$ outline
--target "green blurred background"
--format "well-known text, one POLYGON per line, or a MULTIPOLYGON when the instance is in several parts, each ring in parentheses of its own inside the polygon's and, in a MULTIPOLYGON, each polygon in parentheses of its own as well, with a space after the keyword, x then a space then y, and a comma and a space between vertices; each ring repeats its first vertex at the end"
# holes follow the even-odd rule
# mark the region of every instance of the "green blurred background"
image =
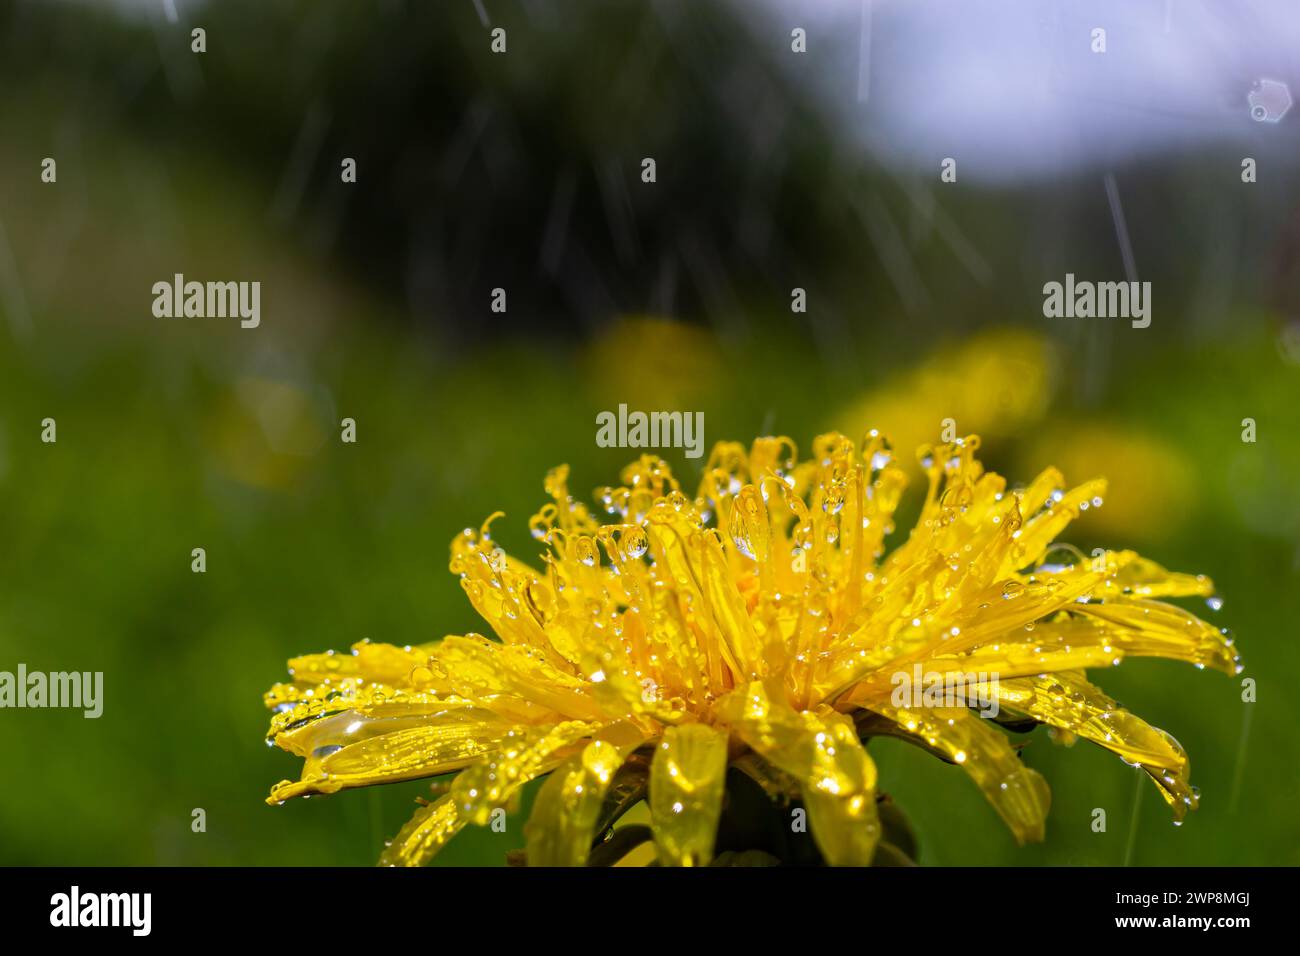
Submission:
MULTIPOLYGON (((1037 732, 1025 754, 1054 792, 1046 842, 1019 849, 963 772, 889 739, 876 744, 882 783, 914 822, 924 864, 1300 864, 1296 617, 1300 611, 1300 264, 1300 195, 1294 169, 1241 191, 1232 148, 1177 152, 1117 168, 1138 262, 1156 290, 1154 325, 1041 318, 1041 284, 1066 273, 1119 278, 1123 272, 1100 172, 1071 170, 1032 184, 938 190, 937 171, 886 168, 847 144, 795 74, 774 66, 789 30, 755 23, 727 4, 573 5, 560 27, 527 4, 489 4, 514 52, 494 60, 474 4, 183 4, 174 24, 159 9, 3 2, 0 180, 0 669, 104 671, 105 712, 0 710, 0 864, 371 864, 429 787, 426 781, 265 806, 269 785, 299 772, 298 759, 265 747, 262 696, 292 656, 370 640, 407 644, 482 628, 447 566, 450 538, 501 508, 494 533, 508 549, 534 554, 527 530, 548 467, 569 462, 576 492, 612 482, 634 452, 595 447, 595 413, 618 406, 704 410, 707 442, 784 432, 805 449, 821 430, 881 428, 905 447, 936 438, 943 417, 984 436, 985 464, 1019 482, 1056 463, 1071 481, 1106 474, 1112 494, 1065 536, 1080 549, 1133 547, 1168 567, 1211 575, 1225 602, 1193 610, 1235 632, 1259 701, 1244 705, 1238 681, 1171 662, 1132 660, 1097 680, 1114 698, 1177 737, 1190 754, 1203 805, 1179 829, 1139 772, 1089 744, 1062 749, 1037 732), (179 271, 191 279, 260 279, 263 323, 153 319, 151 285, 179 271), (359 183, 338 183, 339 157, 359 158, 359 183), (762 95, 740 109, 722 89, 737 83, 762 95), (657 156, 660 182, 643 189, 639 159, 657 156), (209 53, 189 53, 190 26, 206 26, 209 53), (488 311, 493 286, 509 289, 508 314, 488 311), (790 314, 792 287, 809 290, 809 313, 790 314), (58 158, 58 184, 39 182, 44 156, 58 158), (357 444, 339 442, 340 418, 357 420, 357 444), (1092 808, 1108 810, 1108 832, 1091 832, 1092 808), (57 419, 57 444, 39 441, 45 417, 57 419), (190 571, 194 547, 207 549, 207 573, 190 571), (207 832, 191 832, 192 809, 206 810, 207 832), (1245 417, 1257 421, 1258 442, 1242 443, 1245 417)), ((531 788, 503 834, 473 830, 458 837, 437 863, 499 865, 521 839, 531 788)), ((702 462, 665 454, 691 489, 702 462)))

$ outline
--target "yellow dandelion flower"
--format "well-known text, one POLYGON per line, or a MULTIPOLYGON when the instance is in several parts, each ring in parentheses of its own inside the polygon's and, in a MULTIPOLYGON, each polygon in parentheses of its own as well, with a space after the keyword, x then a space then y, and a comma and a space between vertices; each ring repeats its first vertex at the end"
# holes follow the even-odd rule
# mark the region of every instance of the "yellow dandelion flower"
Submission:
POLYGON ((733 809, 732 780, 747 780, 780 807, 802 806, 821 861, 857 866, 904 856, 866 742, 881 734, 910 740, 966 771, 1019 841, 1042 838, 1050 791, 1041 776, 1025 764, 1003 728, 1048 724, 1059 738, 1091 740, 1148 773, 1178 820, 1196 804, 1185 753, 1173 738, 1117 706, 1084 676, 1132 655, 1172 658, 1236 674, 1240 663, 1228 635, 1161 598, 1212 594, 1207 577, 1172 573, 1128 550, 1086 557, 1054 540, 1083 511, 1101 504, 1101 478, 1068 490, 1054 468, 1017 490, 976 461, 977 437, 920 451, 930 486, 908 539, 889 552, 885 546, 907 477, 884 439, 873 431, 860 446, 839 433, 819 436, 806 462, 785 437, 716 445, 694 500, 683 493, 664 461, 645 455, 622 472, 622 486, 598 491, 608 524, 570 496, 565 466, 546 477, 549 502, 529 523, 545 550, 538 568, 506 555, 492 542, 488 523, 454 540, 450 567, 496 639, 469 633, 414 648, 361 642, 349 655, 327 653, 290 660, 293 681, 267 693, 273 743, 306 759, 301 778, 274 786, 269 800, 458 772, 445 795, 417 811, 380 860, 405 866, 425 863, 466 824, 484 825, 529 782, 546 774, 525 832, 528 864, 575 865, 617 858, 639 831, 652 836, 660 863, 699 866, 712 860, 724 811, 733 809), (978 692, 997 704, 995 719, 964 701, 899 698, 900 674, 979 675, 978 692), (645 803, 650 827, 612 828, 626 809, 645 803))
POLYGON ((858 428, 862 422, 889 422, 891 435, 899 447, 911 448, 935 434, 950 417, 964 433, 977 432, 993 445, 1033 432, 1034 426, 1045 418, 1059 382, 1060 355, 1058 347, 1045 335, 1019 328, 993 328, 955 344, 944 345, 913 367, 892 374, 838 410, 828 423, 831 428, 858 428))
POLYGON ((1158 540, 1188 520, 1197 510, 1196 467, 1188 455, 1156 434, 1137 428, 1112 424, 1080 421, 1066 424, 1064 431, 1044 434, 1031 444, 1029 453, 1041 456, 1038 460, 1051 460, 1066 473, 1091 461, 1107 460, 1112 489, 1105 507, 1087 516, 1086 527, 1097 534, 1141 535, 1141 540, 1158 540))

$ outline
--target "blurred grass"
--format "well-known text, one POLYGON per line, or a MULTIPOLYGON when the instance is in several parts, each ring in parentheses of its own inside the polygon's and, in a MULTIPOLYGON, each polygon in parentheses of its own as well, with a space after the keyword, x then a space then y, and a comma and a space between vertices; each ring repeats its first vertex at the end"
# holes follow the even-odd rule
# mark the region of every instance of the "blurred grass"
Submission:
MULTIPOLYGON (((692 332, 690 371, 674 383, 672 354, 655 358, 639 337, 577 349, 536 334, 453 356, 384 322, 391 306, 340 280, 327 261, 296 252, 267 226, 268 196, 188 156, 152 155, 167 191, 154 205, 124 202, 145 149, 127 142, 97 153, 108 170, 76 191, 0 183, 5 231, 33 319, 30 335, 7 304, 0 336, 0 666, 105 671, 105 716, 94 722, 61 710, 0 713, 0 862, 8 864, 371 864, 428 788, 422 781, 268 808, 262 801, 272 782, 298 773, 298 760, 262 745, 267 719, 259 701, 291 655, 372 640, 406 644, 482 628, 446 567, 449 539, 499 508, 508 513, 493 529, 506 546, 532 555, 525 521, 539 503, 546 469, 568 461, 578 494, 613 480, 632 452, 596 448, 594 414, 633 394, 668 401, 680 393, 705 413, 707 441, 750 438, 761 429, 790 434, 801 446, 911 363, 884 350, 852 380, 822 374, 824 348, 781 327, 783 302, 748 318, 753 333, 738 342, 692 332), (176 270, 201 278, 259 277, 263 282, 263 328, 249 332, 219 320, 153 320, 148 286, 176 270), (75 200, 83 227, 65 247, 57 229, 75 200), (338 420, 357 419, 358 444, 339 443, 338 420), (58 444, 40 443, 40 421, 58 419, 58 444), (207 549, 207 573, 190 572, 193 547, 207 549), (207 810, 207 833, 190 832, 194 807, 207 810), (169 227, 140 212, 165 209, 169 227)), ((1140 521, 1144 500, 1163 505, 1165 490, 1120 455, 1090 466, 1138 488, 1126 529, 1085 519, 1066 537, 1081 548, 1133 546, 1169 567, 1211 574, 1227 601, 1216 617, 1233 628, 1260 694, 1245 757, 1239 750, 1244 707, 1235 680, 1164 662, 1131 661, 1097 679, 1115 698, 1176 736, 1190 753, 1203 808, 1177 829, 1153 791, 1143 795, 1134 864, 1300 864, 1295 695, 1289 681, 1300 667, 1296 643, 1300 381, 1277 351, 1265 317, 1242 314, 1242 332, 1221 340, 1131 337, 1113 352, 1101 398, 1082 402, 1071 378, 1084 360, 1070 348, 1055 405, 987 448, 988 466, 1025 481, 1086 422, 1150 434, 1188 466, 1195 487, 1157 524, 1140 521), (1240 443, 1240 419, 1258 419, 1259 444, 1240 443), (1229 803, 1239 759, 1245 760, 1238 806, 1229 803)), ((926 864, 1122 863, 1136 772, 1086 743, 1067 751, 1035 733, 1025 759, 1046 774, 1055 796, 1045 844, 1019 848, 961 772, 891 740, 877 744, 882 783, 914 821, 926 864), (1108 833, 1090 832, 1092 807, 1108 809, 1108 833)), ((473 830, 456 839, 440 864, 498 863, 521 842, 530 789, 504 834, 473 830)), ((670 453, 690 489, 701 465, 670 453)), ((849 316, 859 337, 871 338, 863 316, 849 316)))

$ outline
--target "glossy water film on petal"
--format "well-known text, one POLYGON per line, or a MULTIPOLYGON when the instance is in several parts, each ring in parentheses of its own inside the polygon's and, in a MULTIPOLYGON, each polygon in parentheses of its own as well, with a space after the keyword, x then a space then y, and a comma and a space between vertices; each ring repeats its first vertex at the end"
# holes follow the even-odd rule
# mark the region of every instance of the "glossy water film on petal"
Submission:
POLYGON ((655 753, 650 782, 649 803, 653 829, 660 860, 668 865, 695 866, 706 865, 712 858, 716 827, 721 808, 727 759, 727 737, 725 733, 701 724, 667 728, 655 753))

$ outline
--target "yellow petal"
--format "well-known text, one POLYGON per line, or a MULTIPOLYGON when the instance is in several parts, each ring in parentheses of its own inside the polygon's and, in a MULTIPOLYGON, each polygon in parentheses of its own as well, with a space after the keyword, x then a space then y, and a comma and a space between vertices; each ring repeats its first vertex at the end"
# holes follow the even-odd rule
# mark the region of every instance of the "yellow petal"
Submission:
POLYGON ((389 845, 379 860, 380 866, 423 866, 466 824, 459 816, 452 798, 448 795, 419 809, 389 845))
POLYGON ((552 773, 538 793, 525 831, 528 865, 533 866, 583 866, 587 861, 603 801, 610 784, 627 757, 644 739, 644 735, 629 724, 621 723, 612 726, 552 773))
MULTIPOLYGON (((1004 734, 966 708, 899 708, 888 705, 872 705, 872 710, 892 720, 909 734, 949 757, 967 773, 992 804, 1019 842, 1043 840, 1046 815, 1050 805, 1050 790, 1041 775, 1024 765, 1004 734)), ((992 685, 980 685, 982 693, 992 685)))
POLYGON ((461 585, 473 606, 505 644, 525 646, 557 666, 564 666, 572 661, 565 656, 564 636, 549 632, 547 609, 554 611, 554 596, 540 575, 525 564, 508 556, 496 546, 488 535, 488 526, 500 513, 490 517, 477 534, 469 529, 452 541, 451 570, 460 576, 461 585))
POLYGON ((1103 622, 1108 626, 1104 632, 1113 645, 1133 655, 1155 656, 1188 661, 1202 667, 1207 666, 1231 675, 1240 673, 1242 666, 1231 637, 1216 627, 1173 605, 1155 601, 1119 599, 1073 605, 1071 612, 1103 622))
POLYGON ((776 687, 754 682, 733 692, 717 704, 716 712, 742 740, 767 761, 800 782, 813 835, 824 858, 832 865, 870 865, 880 833, 875 797, 876 770, 848 718, 827 710, 816 713, 796 711, 782 700, 776 687))
POLYGON ((1019 495, 1021 512, 1027 518, 1037 515, 1054 493, 1062 490, 1065 483, 1064 475, 1056 467, 1048 467, 1038 474, 1019 495))
POLYGON ((811 726, 806 732, 813 740, 814 767, 811 777, 805 779, 803 794, 813 835, 827 863, 833 866, 867 866, 871 863, 880 835, 875 789, 876 771, 873 762, 853 732, 851 723, 837 715, 828 715, 820 730, 811 726), (848 781, 848 788, 843 787, 841 780, 848 781))
POLYGON ((572 719, 599 720, 603 717, 600 707, 590 695, 588 682, 575 674, 567 673, 523 646, 499 644, 477 636, 454 636, 445 638, 434 653, 431 665, 443 672, 457 695, 479 700, 498 694, 508 694, 536 704, 572 719))
POLYGON ((996 648, 982 649, 968 655, 950 658, 934 658, 922 664, 922 673, 958 673, 966 675, 995 675, 1001 679, 1067 670, 1113 666, 1124 656, 1114 648, 1098 647, 1057 647, 1042 635, 1043 639, 1030 644, 1022 643, 999 644, 996 648))
POLYGON ((1002 706, 1009 711, 1024 714, 1099 744, 1150 775, 1178 821, 1198 804, 1197 795, 1190 785, 1188 760, 1185 752, 1174 738, 1116 705, 1114 701, 1077 673, 1057 673, 1033 678, 1017 678, 1000 682, 997 691, 1002 706))
POLYGON ((1004 679, 1079 669, 1111 666, 1120 661, 1124 654, 1112 647, 1057 647, 1049 635, 1043 642, 1028 644, 1001 644, 958 657, 937 657, 896 669, 883 670, 868 677, 838 698, 840 704, 872 709, 878 703, 892 702, 906 703, 907 697, 895 701, 900 676, 922 675, 912 680, 920 693, 925 681, 933 674, 941 685, 948 683, 965 693, 967 701, 978 700, 974 695, 983 693, 983 684, 991 678, 1004 679))
POLYGON ((667 728, 653 759, 649 790, 649 808, 660 862, 669 865, 694 866, 707 865, 711 859, 722 802, 727 762, 727 735, 702 723, 667 728))
POLYGON ((1214 584, 1207 576, 1170 572, 1155 562, 1144 558, 1132 551, 1106 553, 1107 562, 1115 566, 1116 572, 1111 582, 1115 588, 1139 597, 1147 598, 1193 596, 1205 597, 1214 593, 1214 584))
POLYGON ((554 768, 567 757, 574 744, 600 730, 599 725, 570 720, 547 729, 517 728, 509 732, 500 742, 496 751, 482 761, 463 770, 452 783, 451 795, 456 802, 459 815, 467 821, 482 826, 489 822, 493 810, 505 804, 521 786, 554 768))
MULTIPOLYGON (((423 717, 417 726, 369 737, 364 736, 365 720, 345 714, 319 722, 313 728, 325 731, 323 724, 339 719, 352 721, 361 740, 346 745, 326 741, 347 740, 348 727, 341 727, 334 736, 320 737, 305 764, 300 781, 284 781, 273 788, 268 802, 277 803, 302 794, 336 792, 342 789, 427 777, 459 769, 478 757, 495 750, 510 729, 510 725, 484 710, 467 709, 433 717, 423 717)), ((383 726, 387 721, 372 722, 383 726)))
POLYGON ((363 641, 352 646, 350 654, 342 654, 332 651, 293 658, 287 664, 296 684, 314 684, 349 677, 359 677, 369 681, 398 687, 409 686, 410 675, 426 663, 431 645, 404 647, 363 641))
POLYGON ((704 653, 707 680, 713 688, 720 690, 731 685, 728 676, 747 672, 757 652, 757 644, 735 581, 727 573, 722 547, 714 535, 703 533, 698 519, 683 514, 662 499, 653 508, 647 528, 650 551, 656 564, 676 583, 682 599, 682 613, 692 638, 704 653))
POLYGON ((1093 479, 1073 489, 1055 501, 1049 497, 1043 510, 1036 515, 1023 506, 1022 511, 1026 519, 1018 534, 1016 544, 1010 551, 1002 569, 1005 576, 1038 562, 1061 531, 1097 498, 1104 496, 1107 485, 1105 479, 1093 479))
POLYGON ((337 691, 281 702, 272 718, 268 739, 282 749, 308 758, 318 747, 333 744, 346 744, 381 734, 423 724, 429 719, 453 719, 455 711, 482 720, 492 719, 495 715, 486 710, 476 708, 467 700, 417 692, 396 691, 388 686, 349 682, 337 691))

